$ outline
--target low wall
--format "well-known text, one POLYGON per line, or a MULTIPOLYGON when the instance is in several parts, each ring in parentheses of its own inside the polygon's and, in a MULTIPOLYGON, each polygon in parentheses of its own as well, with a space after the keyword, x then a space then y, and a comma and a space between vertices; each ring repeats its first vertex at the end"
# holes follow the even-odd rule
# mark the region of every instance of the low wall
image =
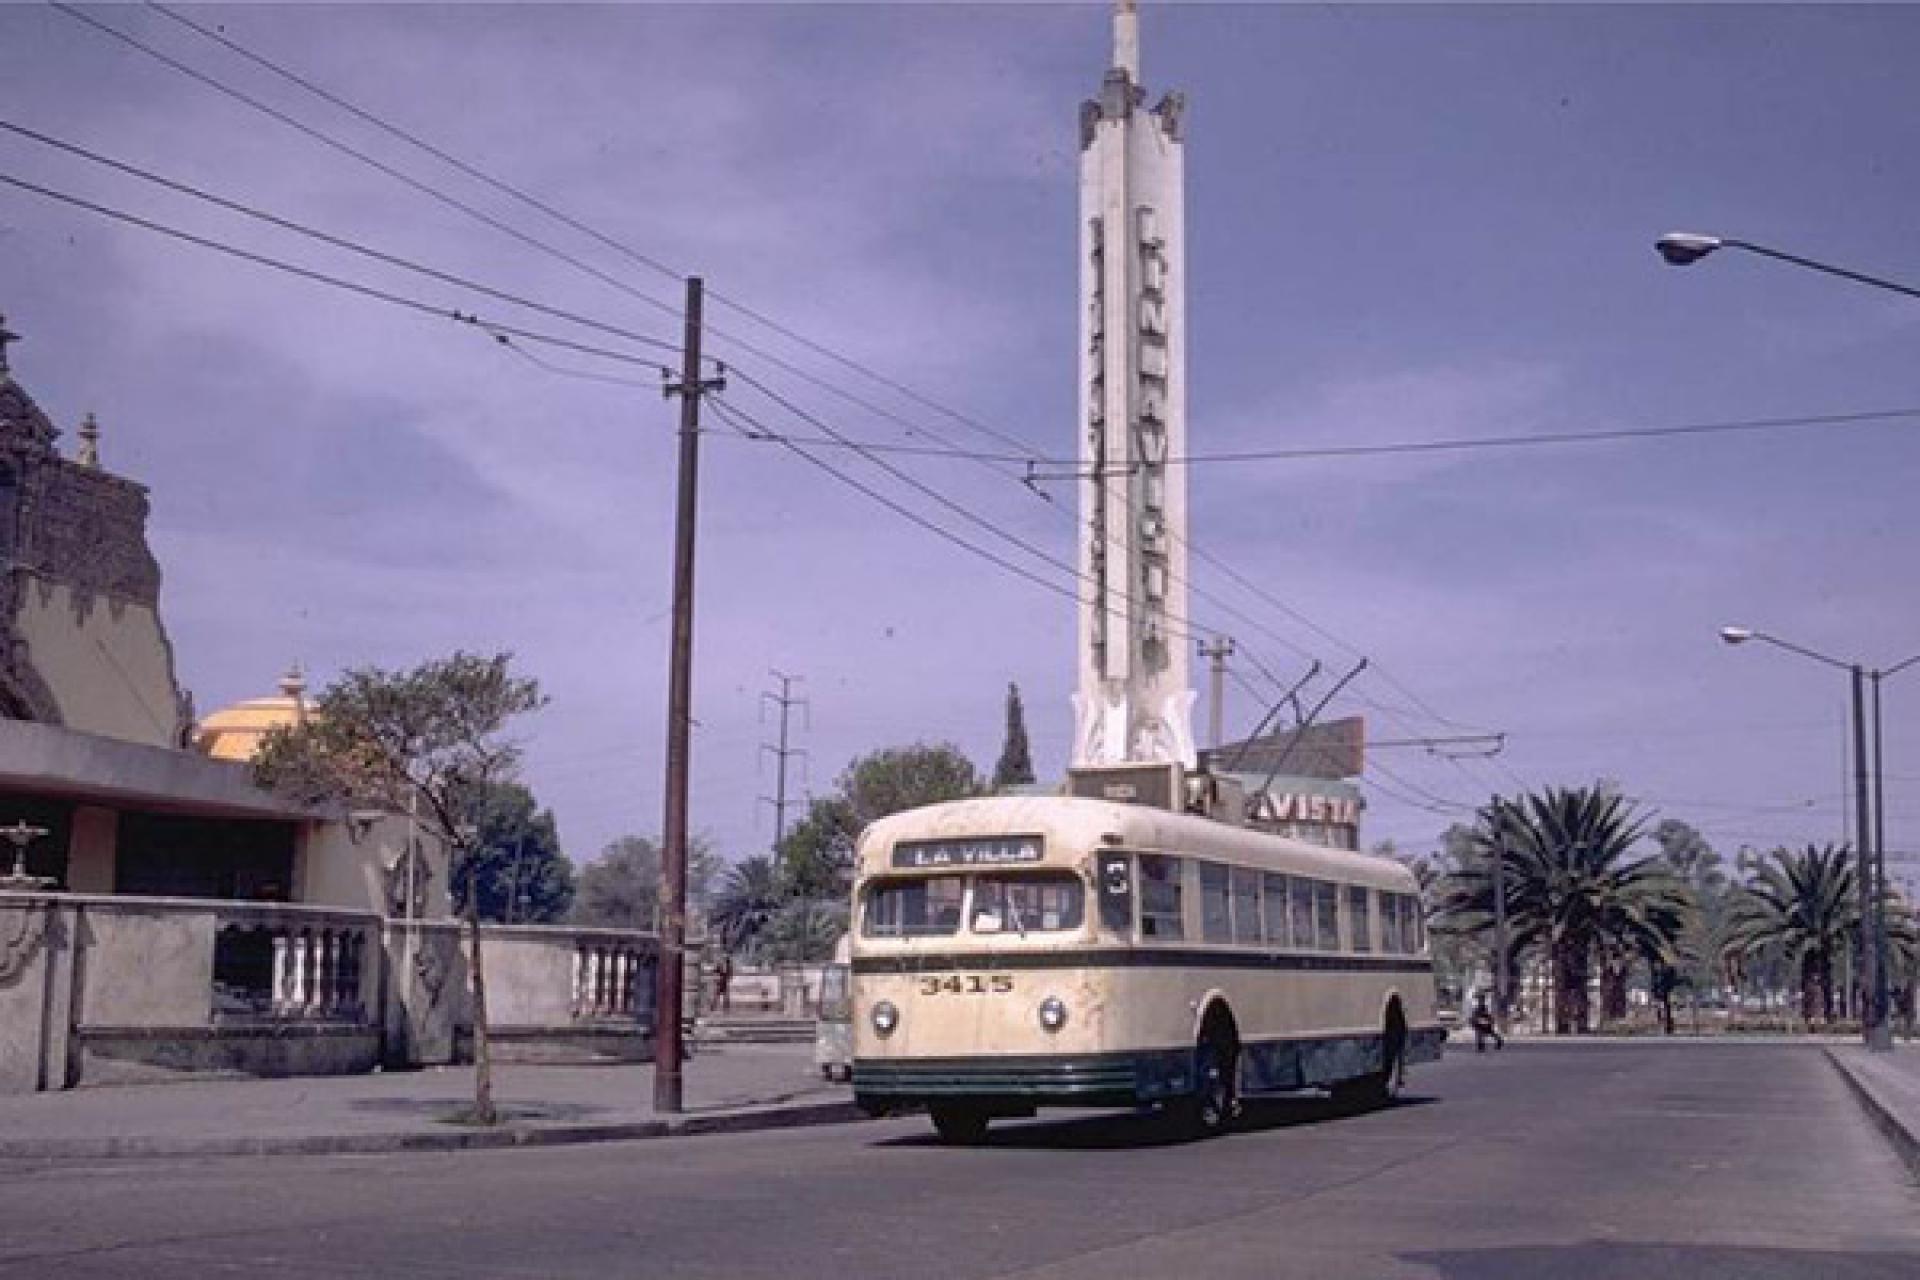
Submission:
MULTIPOLYGON (((370 913, 310 906, 56 893, 0 892, 0 1094, 179 1076, 331 1074, 456 1062, 471 1043, 472 1005, 467 934, 454 921, 392 922, 370 913)), ((650 1056, 656 939, 633 931, 490 925, 482 929, 492 1041, 501 1060, 569 1061, 643 1060, 650 1056)))
MULTIPOLYGON (((739 1014, 761 1013, 789 1017, 813 1016, 818 1013, 823 969, 822 965, 785 965, 776 967, 745 967, 733 971, 723 993, 715 989, 705 1006, 711 1011, 739 1014)), ((709 973, 707 980, 710 989, 717 985, 717 977, 709 973)))

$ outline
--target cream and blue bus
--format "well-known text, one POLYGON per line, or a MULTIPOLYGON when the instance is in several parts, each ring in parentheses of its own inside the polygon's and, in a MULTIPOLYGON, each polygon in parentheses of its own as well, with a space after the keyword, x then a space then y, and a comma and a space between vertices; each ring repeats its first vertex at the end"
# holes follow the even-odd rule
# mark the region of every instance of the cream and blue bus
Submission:
POLYGON ((979 1142, 995 1117, 1025 1116, 1044 1106, 1162 1106, 1190 1131, 1207 1136, 1229 1128, 1243 1096, 1316 1088, 1384 1101, 1398 1093, 1410 1064, 1438 1059, 1445 1034, 1435 1015, 1434 983, 1417 883, 1409 869, 1388 858, 1330 849, 1168 809, 1075 797, 992 797, 931 806, 882 819, 868 827, 858 846, 852 938, 854 1084, 857 1101, 874 1115, 925 1106, 943 1140, 979 1142))

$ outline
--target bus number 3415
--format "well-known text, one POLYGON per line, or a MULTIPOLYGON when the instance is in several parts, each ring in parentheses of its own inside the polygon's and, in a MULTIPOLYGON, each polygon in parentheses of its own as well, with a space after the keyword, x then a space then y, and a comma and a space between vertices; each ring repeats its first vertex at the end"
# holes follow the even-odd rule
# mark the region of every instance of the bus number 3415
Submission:
POLYGON ((1013 979, 1008 974, 936 977, 932 976, 923 977, 918 981, 921 995, 1010 993, 1013 989, 1013 979))

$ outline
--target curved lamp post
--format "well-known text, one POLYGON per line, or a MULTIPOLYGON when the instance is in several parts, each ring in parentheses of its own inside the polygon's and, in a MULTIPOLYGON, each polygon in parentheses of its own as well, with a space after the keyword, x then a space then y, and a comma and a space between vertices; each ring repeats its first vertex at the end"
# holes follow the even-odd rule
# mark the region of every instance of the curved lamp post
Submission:
POLYGON ((1657 251, 1670 266, 1688 266, 1722 249, 1740 250, 1915 298, 1920 298, 1920 289, 1871 275, 1738 239, 1688 232, 1672 232, 1660 237, 1656 244, 1657 251))
POLYGON ((1892 1049, 1886 948, 1885 873, 1880 716, 1880 686, 1883 680, 1920 662, 1920 653, 1887 669, 1868 670, 1859 662, 1847 662, 1750 628, 1729 625, 1720 629, 1720 639, 1733 646, 1754 640, 1847 672, 1850 676, 1861 913, 1863 926, 1862 983, 1867 995, 1867 1016, 1863 1018, 1863 1040, 1869 1049, 1883 1051, 1892 1049), (1872 685, 1872 738, 1871 797, 1869 791, 1867 724, 1864 687, 1870 677, 1872 685))

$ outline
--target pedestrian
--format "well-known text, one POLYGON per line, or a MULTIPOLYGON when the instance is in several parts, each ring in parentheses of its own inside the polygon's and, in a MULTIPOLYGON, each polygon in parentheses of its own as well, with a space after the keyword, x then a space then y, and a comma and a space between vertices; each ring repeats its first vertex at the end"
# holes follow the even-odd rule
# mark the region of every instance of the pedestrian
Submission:
POLYGON ((1469 1024, 1474 1032, 1477 1052, 1485 1052, 1488 1039, 1492 1039, 1496 1051, 1504 1048, 1504 1040, 1488 1007, 1485 992, 1476 993, 1469 1024))

